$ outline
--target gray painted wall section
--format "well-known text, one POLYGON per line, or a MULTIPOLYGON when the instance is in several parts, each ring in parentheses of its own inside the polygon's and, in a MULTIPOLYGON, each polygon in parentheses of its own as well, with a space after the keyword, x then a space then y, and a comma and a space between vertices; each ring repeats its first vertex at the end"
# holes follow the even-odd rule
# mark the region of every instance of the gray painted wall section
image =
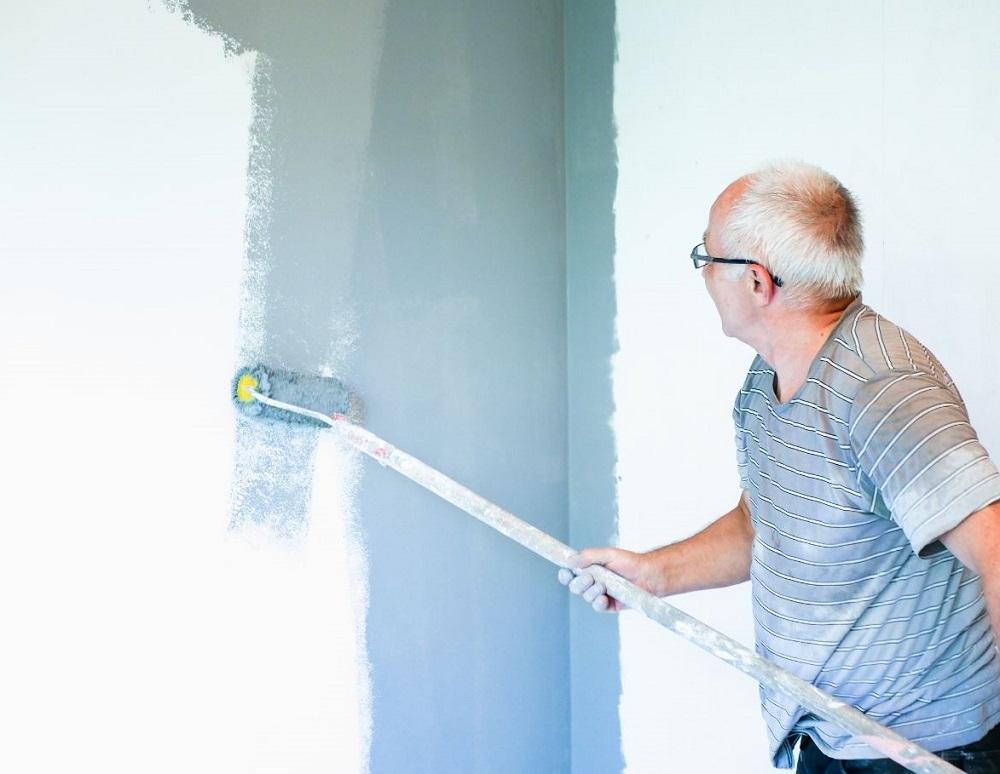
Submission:
MULTIPOLYGON (((611 358, 617 347, 615 336, 614 243, 614 201, 617 182, 617 163, 613 114, 613 76, 616 51, 614 3, 607 0, 576 0, 565 5, 565 100, 567 259, 569 496, 570 544, 577 548, 609 544, 615 540, 617 519, 614 436, 611 425, 613 410, 611 358)), ((618 706, 621 691, 618 624, 614 615, 598 615, 576 599, 570 607, 571 665, 571 745, 573 774, 606 774, 624 769, 618 706)))
MULTIPOLYGON (((387 8, 365 204, 353 294, 360 312, 356 383, 368 400, 370 428, 555 536, 567 534, 565 418, 565 250, 563 229, 561 8, 557 2, 401 2, 387 8)), ((556 772, 569 770, 568 639, 564 590, 554 583, 551 566, 390 472, 370 468, 359 498, 371 563, 369 624, 374 696, 372 772, 556 772)))
MULTIPOLYGON (((383 44, 372 94, 370 135, 360 147, 350 127, 363 124, 365 102, 351 92, 371 85, 349 83, 358 28, 370 29, 371 4, 312 2, 275 5, 234 0, 191 0, 197 20, 268 56, 273 106, 272 134, 274 187, 265 348, 271 357, 294 366, 325 359, 324 345, 343 320, 356 338, 341 373, 364 398, 369 428, 562 540, 567 538, 565 233, 564 229, 562 3, 554 0, 387 2, 380 22, 383 44)), ((367 640, 372 672, 373 713, 372 772, 556 772, 569 770, 568 602, 549 565, 391 472, 368 465, 356 501, 370 568, 367 640)))

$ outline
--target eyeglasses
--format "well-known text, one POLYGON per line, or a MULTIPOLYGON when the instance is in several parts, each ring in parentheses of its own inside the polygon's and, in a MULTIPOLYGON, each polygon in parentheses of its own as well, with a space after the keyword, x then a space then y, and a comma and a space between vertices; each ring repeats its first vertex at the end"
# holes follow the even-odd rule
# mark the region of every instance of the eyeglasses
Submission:
MULTIPOLYGON (((740 258, 728 258, 714 257, 707 254, 704 242, 695 246, 691 252, 691 258, 695 268, 699 269, 710 263, 761 265, 759 262, 740 258)), ((782 287, 783 282, 779 277, 767 272, 775 286, 782 287)))

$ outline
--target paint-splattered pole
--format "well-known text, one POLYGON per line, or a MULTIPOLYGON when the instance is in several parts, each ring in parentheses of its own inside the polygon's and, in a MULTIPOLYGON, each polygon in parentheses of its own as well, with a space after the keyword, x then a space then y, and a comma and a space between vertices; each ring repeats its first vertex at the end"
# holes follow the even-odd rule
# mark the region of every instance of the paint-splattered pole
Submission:
MULTIPOLYGON (((244 413, 266 415, 275 421, 304 421, 336 429, 343 440, 375 461, 398 472, 557 566, 573 569, 579 565, 579 555, 573 549, 421 461, 352 422, 340 411, 358 412, 360 407, 337 379, 296 375, 259 366, 239 371, 233 385, 233 402, 244 413), (319 411, 295 404, 302 401, 324 409, 319 411), (277 399, 275 393, 297 403, 277 399)), ((960 770, 799 677, 771 663, 734 640, 607 569, 596 564, 586 569, 615 597, 680 636, 775 691, 791 697, 808 710, 839 725, 872 748, 913 771, 934 774, 960 770)))

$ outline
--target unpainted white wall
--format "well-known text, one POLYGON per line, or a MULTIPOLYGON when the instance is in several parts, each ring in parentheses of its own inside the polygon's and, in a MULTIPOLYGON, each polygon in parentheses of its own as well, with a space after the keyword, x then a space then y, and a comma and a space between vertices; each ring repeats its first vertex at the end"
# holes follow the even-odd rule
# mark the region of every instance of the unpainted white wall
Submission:
MULTIPOLYGON (((845 2, 832 5, 775 0, 747 3, 718 0, 700 3, 651 1, 618 3, 618 61, 614 80, 619 161, 615 272, 620 350, 614 360, 620 545, 642 550, 685 538, 733 506, 738 499, 730 408, 753 354, 745 345, 722 337, 717 315, 686 255, 701 236, 712 200, 730 180, 773 158, 802 158, 832 171, 857 195, 866 223, 865 301, 921 338, 948 367, 967 400, 972 420, 987 448, 1000 454, 1000 410, 993 396, 1000 371, 994 356, 1000 345, 995 289, 1000 279, 998 205, 1000 105, 994 97, 1000 88, 1000 6, 992 2, 845 2)), ((632 613, 620 618, 622 687, 620 712, 624 758, 628 772, 770 771, 754 682, 632 613)), ((753 638, 748 585, 678 597, 677 605, 749 645, 753 638)))

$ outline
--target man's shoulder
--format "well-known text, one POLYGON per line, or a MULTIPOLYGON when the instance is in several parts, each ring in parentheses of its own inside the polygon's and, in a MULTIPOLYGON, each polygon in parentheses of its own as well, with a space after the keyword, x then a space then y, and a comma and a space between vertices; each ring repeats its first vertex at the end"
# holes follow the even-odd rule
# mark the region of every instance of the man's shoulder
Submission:
POLYGON ((925 373, 950 388, 953 384, 951 378, 935 355, 917 338, 903 327, 871 307, 860 302, 833 332, 834 346, 830 348, 830 367, 848 368, 862 383, 878 381, 904 371, 917 371, 925 373))
POLYGON ((951 382, 941 363, 918 338, 901 326, 866 304, 859 304, 838 327, 834 334, 837 339, 837 346, 833 350, 837 360, 851 362, 858 373, 868 381, 879 378, 897 371, 924 371, 949 385, 951 382))

